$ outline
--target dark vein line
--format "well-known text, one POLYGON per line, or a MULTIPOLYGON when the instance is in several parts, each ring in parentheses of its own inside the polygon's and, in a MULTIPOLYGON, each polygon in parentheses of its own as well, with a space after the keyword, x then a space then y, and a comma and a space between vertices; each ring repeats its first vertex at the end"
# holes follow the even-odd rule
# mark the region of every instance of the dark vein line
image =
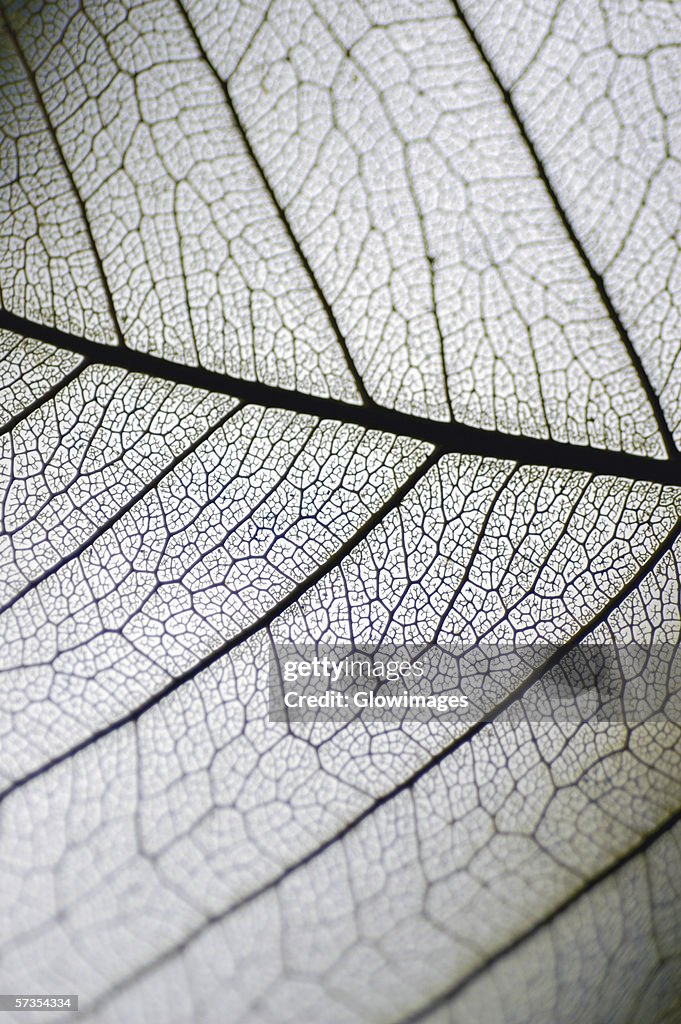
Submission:
POLYGON ((218 83, 248 155, 251 161, 305 272, 325 312, 326 316, 344 356, 346 363, 364 405, 373 405, 373 400, 367 390, 356 366, 332 309, 324 294, 315 274, 292 228, 285 211, 277 198, 263 167, 254 150, 245 128, 233 102, 227 81, 223 80, 204 48, 194 26, 181 1, 176 0, 176 5, 199 52, 202 59, 218 83))
POLYGON ((661 459, 506 433, 455 423, 430 420, 377 405, 357 405, 233 377, 198 367, 190 367, 131 349, 101 344, 27 320, 5 311, 0 311, 0 327, 85 355, 92 361, 236 397, 250 403, 289 410, 322 418, 354 423, 366 428, 406 436, 438 446, 444 451, 515 461, 519 463, 569 469, 671 485, 681 485, 681 457, 677 455, 672 459, 661 459))
MULTIPOLYGON (((403 783, 383 796, 327 841, 273 879, 229 908, 207 918, 202 925, 171 950, 147 965, 125 982, 126 986, 154 969, 165 960, 177 955, 206 929, 283 882, 289 875, 303 867, 360 825, 365 818, 409 788, 463 743, 467 742, 523 695, 533 682, 547 671, 600 620, 622 601, 669 549, 681 530, 678 525, 669 535, 663 547, 657 550, 619 594, 608 603, 607 611, 603 609, 566 644, 550 658, 538 672, 533 675, 497 706, 492 714, 438 754, 403 783)), ((454 7, 499 89, 536 166, 540 177, 575 248, 591 277, 635 368, 653 410, 670 459, 677 460, 678 450, 664 418, 661 406, 641 362, 609 297, 602 277, 591 264, 549 180, 542 162, 527 134, 508 91, 503 87, 491 63, 456 0, 452 0, 454 7)), ((494 954, 486 961, 419 1011, 402 1020, 401 1024, 417 1021, 455 997, 493 964, 527 941, 540 930, 549 925, 575 902, 625 865, 644 852, 681 820, 681 809, 667 818, 627 852, 619 856, 564 900, 540 921, 494 954)), ((551 461, 539 459, 542 463, 600 472, 607 471, 663 483, 681 483, 677 466, 656 460, 616 453, 602 453, 600 470, 585 465, 583 460, 576 464, 557 461, 553 453, 556 448, 571 454, 565 456, 571 460, 574 452, 593 452, 593 449, 582 449, 577 446, 512 437, 495 432, 457 426, 453 430, 476 435, 486 434, 497 440, 493 452, 483 452, 476 448, 474 454, 492 454, 496 457, 514 458, 518 462, 536 461, 528 458, 521 459, 516 455, 500 455, 499 448, 503 443, 519 444, 527 451, 527 444, 543 446, 551 461), (613 469, 613 462, 616 458, 628 460, 629 471, 613 469), (647 476, 640 468, 644 463, 654 467, 655 476, 647 476), (669 467, 672 474, 664 473, 661 479, 656 467, 669 467)), ((220 80, 216 70, 202 48, 192 24, 178 0, 178 5, 206 62, 220 82, 222 88, 248 152, 275 207, 301 262, 305 268, 333 328, 361 396, 366 405, 373 405, 373 401, 368 394, 353 362, 332 311, 294 235, 284 212, 277 200, 254 153, 231 100, 227 85, 220 80)), ((285 608, 299 598, 300 594, 290 595, 267 613, 265 617, 246 629, 237 637, 209 656, 129 715, 91 737, 54 761, 14 784, 0 796, 0 801, 15 789, 104 736, 130 722, 135 721, 148 709, 221 656, 231 647, 247 638, 262 627, 266 618, 269 622, 285 608)), ((84 205, 62 152, 36 85, 34 76, 25 60, 12 29, 8 26, 8 33, 16 48, 17 53, 30 81, 56 147, 58 157, 72 185, 100 274, 109 306, 109 311, 121 346, 125 345, 117 318, 99 254, 92 235, 84 205)), ((405 433, 441 446, 393 496, 390 502, 371 518, 359 533, 369 532, 376 523, 370 521, 375 518, 380 521, 399 494, 399 502, 415 482, 436 462, 443 450, 464 451, 461 446, 450 438, 451 449, 445 446, 428 431, 428 435, 378 424, 375 428, 398 433, 405 433)), ((337 401, 296 395, 302 401, 296 406, 283 405, 284 408, 293 408, 297 411, 329 416, 329 413, 312 412, 309 402, 338 407, 338 412, 332 418, 361 422, 362 426, 374 426, 349 415, 355 407, 337 401)), ((74 379, 86 364, 86 360, 81 363, 48 392, 29 406, 25 412, 13 418, 11 425, 18 423, 74 379)), ((451 425, 434 423, 416 417, 381 409, 381 413, 390 418, 425 425, 415 428, 424 431, 431 427, 436 433, 444 429, 451 431, 451 425)), ((137 369, 124 360, 113 359, 107 346, 97 345, 84 339, 74 339, 88 347, 87 359, 94 358, 93 351, 104 351, 108 357, 97 361, 130 369, 137 369)), ((270 404, 274 393, 280 399, 276 404, 281 405, 289 393, 276 388, 234 380, 230 385, 230 393, 236 394, 240 386, 253 387, 269 393, 270 402, 264 403, 261 396, 260 404, 270 404)), ((154 372, 154 375, 185 383, 190 372, 206 375, 207 371, 191 371, 179 366, 175 376, 170 375, 167 369, 165 373, 154 372)), ((316 583, 329 570, 326 562, 296 590, 303 592, 316 583)), ((189 451, 182 453, 145 488, 145 492, 152 489, 189 451)), ((330 561, 336 563, 349 552, 340 553, 345 547, 354 548, 359 541, 356 534, 330 561)), ((223 425, 226 420, 237 411, 238 406, 206 432, 206 436, 223 425)), ((134 363, 139 356, 144 360, 169 366, 165 361, 132 353, 134 363)), ((93 1003, 92 1007, 99 1005, 119 988, 115 986, 93 1003)), ((223 387, 217 389, 214 384, 200 384, 224 393, 229 378, 223 378, 223 387)), ((84 351, 76 346, 60 346, 71 347, 73 351, 84 351)), ((206 439, 203 434, 194 445, 206 439)), ((140 372, 152 372, 146 366, 140 372)), ((121 515, 127 510, 127 506, 120 510, 121 515)), ((7 424, 2 432, 12 427, 7 424)), ((131 503, 140 499, 138 494, 131 503)), ((52 344, 59 344, 51 339, 52 344)))
POLYGON ((132 711, 115 720, 39 767, 16 780, 0 793, 0 803, 18 789, 96 743, 101 739, 140 719, 146 713, 237 646, 271 623, 274 619, 290 607, 348 556, 390 512, 399 505, 407 494, 441 457, 441 452, 435 449, 380 508, 376 510, 350 538, 346 541, 323 563, 264 614, 198 661, 189 669, 152 694, 132 711))
POLYGON ((20 412, 8 420, 0 429, 0 436, 10 432, 34 412, 53 399, 77 377, 90 363, 86 357, 71 370, 20 412))
POLYGON ((420 1009, 397 1021, 396 1024, 415 1024, 457 997, 478 978, 505 957, 531 939, 543 929, 549 926, 564 912, 604 881, 618 872, 633 860, 644 853, 666 834, 681 822, 681 808, 665 819, 630 848, 615 858, 558 904, 545 916, 515 938, 496 951, 483 962, 420 1009))
MULTIPOLYGON (((469 579, 469 574, 479 555, 484 541, 489 539, 488 532, 489 525, 491 520, 508 489, 511 480, 518 473, 520 466, 516 463, 507 471, 501 483, 497 488, 478 529, 475 541, 471 548, 467 561, 460 574, 459 581, 453 589, 444 611, 439 617, 433 631, 434 644, 438 642, 445 622, 452 612, 461 593, 469 579)), ((543 564, 549 560, 552 550, 547 555, 543 564)))
POLYGON ((38 87, 34 73, 25 56, 7 15, 0 9, 0 17, 32 89, 38 107, 41 112, 47 131, 53 142, 57 157, 64 171, 80 213, 83 226, 87 236, 103 289, 109 313, 119 346, 125 346, 125 341, 118 320, 112 296, 97 245, 94 239, 83 199, 68 165, 54 127, 38 87))
POLYGON ((435 259, 432 254, 422 206, 419 200, 412 173, 409 143, 405 143, 404 138, 390 110, 389 105, 383 102, 381 90, 374 80, 364 61, 347 49, 344 43, 335 30, 331 21, 318 12, 317 16, 341 52, 346 51, 348 58, 360 72, 376 99, 390 128, 402 144, 403 156, 403 168, 422 245, 422 255, 427 265, 432 316, 434 320, 437 334, 443 388, 450 418, 454 419, 450 390, 444 339, 436 297, 435 282, 435 259))
MULTIPOLYGON (((208 915, 178 943, 144 965, 123 981, 112 986, 93 1001, 87 1009, 97 1009, 118 992, 135 983, 178 955, 200 937, 204 932, 278 887, 289 877, 314 861, 361 826, 363 822, 404 793, 412 790, 417 783, 458 749, 471 742, 474 737, 498 719, 508 708, 517 703, 534 684, 553 668, 601 622, 633 592, 669 551, 681 533, 681 521, 679 521, 660 546, 638 570, 624 588, 612 597, 596 615, 548 658, 544 664, 536 669, 483 718, 446 746, 395 787, 370 802, 367 807, 325 840, 267 881, 221 910, 208 915)), ((551 919, 551 915, 533 927, 551 919)), ((552 912, 553 917, 560 913, 559 909, 552 912)))
POLYGON ((534 143, 530 137, 510 92, 503 84, 486 50, 458 0, 451 0, 453 8, 501 95, 515 126, 523 141, 555 210, 573 246, 590 277, 626 351, 644 390, 658 426, 668 457, 673 458, 679 454, 675 440, 668 426, 658 397, 649 379, 642 362, 608 293, 603 277, 595 268, 585 250, 552 184, 543 161, 534 143))
POLYGON ((193 442, 180 452, 161 470, 110 517, 104 521, 72 551, 60 558, 57 563, 48 567, 43 573, 31 580, 0 607, 0 616, 6 612, 35 588, 72 561, 80 557, 99 538, 105 534, 117 523, 137 504, 152 491, 179 465, 193 453, 243 407, 242 403, 238 403, 219 419, 200 434, 193 442))

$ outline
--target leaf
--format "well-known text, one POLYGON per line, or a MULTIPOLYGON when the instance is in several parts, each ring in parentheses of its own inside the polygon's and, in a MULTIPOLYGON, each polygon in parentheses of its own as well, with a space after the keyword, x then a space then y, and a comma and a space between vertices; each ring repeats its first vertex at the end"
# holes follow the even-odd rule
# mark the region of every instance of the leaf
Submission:
POLYGON ((85 4, 6 5, 1 49, 5 251, 0 258, 3 710, 1 772, 2 976, 5 992, 79 992, 81 1012, 99 1020, 398 1021, 671 1021, 678 1009, 679 925, 679 586, 681 481, 677 294, 677 12, 520 3, 388 5, 85 4), (466 647, 472 712, 460 720, 269 721, 268 668, 283 643, 466 647), (574 685, 575 676, 603 649, 618 651, 601 690, 574 685))

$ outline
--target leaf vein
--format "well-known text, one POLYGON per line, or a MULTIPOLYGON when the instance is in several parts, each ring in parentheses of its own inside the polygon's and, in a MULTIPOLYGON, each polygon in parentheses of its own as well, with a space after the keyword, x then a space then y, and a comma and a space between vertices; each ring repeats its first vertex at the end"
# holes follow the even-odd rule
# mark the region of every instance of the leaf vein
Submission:
MULTIPOLYGON (((186 949, 207 930, 281 885, 290 876, 308 865, 353 832, 379 809, 412 789, 418 782, 458 749, 468 743, 523 697, 532 686, 548 672, 634 591, 644 578, 665 556, 681 534, 681 521, 670 532, 660 546, 639 569, 625 587, 608 601, 605 606, 549 657, 544 664, 535 670, 485 717, 456 738, 395 787, 373 800, 367 807, 325 840, 269 880, 221 910, 208 915, 202 923, 189 931, 183 940, 149 961, 123 981, 111 986, 91 1003, 89 1009, 97 1010, 117 994, 148 975, 186 949)), ((513 948, 556 917, 580 896, 646 848, 681 819, 681 808, 644 837, 640 843, 609 864, 534 925, 500 952, 499 956, 513 948)), ((426 1009, 418 1011, 417 1016, 405 1018, 400 1024, 409 1024, 420 1019, 435 1005, 430 1003, 426 1009)), ((464 979, 441 997, 442 1003, 456 993, 458 986, 465 987, 469 980, 464 979)), ((495 955, 470 974, 470 980, 485 970, 494 959, 495 955)))
POLYGON ((635 370, 653 413, 668 456, 672 459, 679 454, 677 446, 662 409, 661 403, 646 372, 642 361, 606 288, 603 277, 597 270, 590 259, 549 176, 543 160, 522 119, 510 91, 503 83, 492 61, 465 12, 459 0, 451 0, 455 12, 501 95, 514 124, 534 163, 537 173, 556 212, 579 258, 589 275, 635 370))

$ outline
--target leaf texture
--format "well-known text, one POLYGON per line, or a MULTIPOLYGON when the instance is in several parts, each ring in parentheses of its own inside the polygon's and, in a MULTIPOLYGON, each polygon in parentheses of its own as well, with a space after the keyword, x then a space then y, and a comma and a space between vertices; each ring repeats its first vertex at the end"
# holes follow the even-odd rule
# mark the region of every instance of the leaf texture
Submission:
POLYGON ((432 2, 388 4, 83 3, 6 4, 2 48, 3 253, 0 257, 1 732, 0 783, 0 975, 5 992, 79 992, 81 1013, 97 1021, 402 1022, 678 1021, 679 927, 681 464, 679 434, 676 13, 645 4, 632 16, 615 5, 432 2), (281 644, 421 645, 447 659, 454 644, 466 650, 467 719, 276 723, 268 719, 268 674, 281 644), (598 647, 635 645, 642 653, 635 665, 616 659, 605 690, 574 686, 574 665, 588 665, 598 647))

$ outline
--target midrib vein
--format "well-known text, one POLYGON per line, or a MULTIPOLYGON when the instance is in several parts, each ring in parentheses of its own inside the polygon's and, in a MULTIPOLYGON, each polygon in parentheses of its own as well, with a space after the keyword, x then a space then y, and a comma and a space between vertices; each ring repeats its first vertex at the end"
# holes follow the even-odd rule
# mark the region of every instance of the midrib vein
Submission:
POLYGON ((681 457, 659 459, 618 451, 603 450, 579 445, 479 428, 455 422, 439 422, 377 405, 357 405, 330 398, 289 390, 255 381, 250 381, 198 367, 187 366, 159 357, 125 348, 99 344, 88 339, 22 318, 6 311, 0 311, 0 328, 45 342, 62 349, 82 354, 94 362, 231 396, 252 404, 287 410, 331 420, 354 423, 368 429, 409 437, 435 445, 443 452, 453 452, 514 461, 520 464, 540 465, 671 485, 681 485, 681 457))

